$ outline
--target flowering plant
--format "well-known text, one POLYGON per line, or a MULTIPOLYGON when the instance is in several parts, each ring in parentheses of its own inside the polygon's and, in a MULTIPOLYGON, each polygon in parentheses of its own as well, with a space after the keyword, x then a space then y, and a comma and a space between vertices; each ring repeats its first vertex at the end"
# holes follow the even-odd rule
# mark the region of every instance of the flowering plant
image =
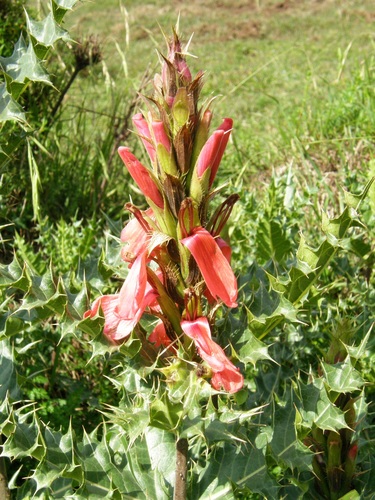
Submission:
POLYGON ((244 380, 242 374, 212 337, 217 310, 223 305, 232 308, 237 307, 237 281, 230 264, 231 247, 220 235, 239 196, 233 193, 210 214, 209 205, 217 191, 212 187, 232 130, 233 120, 227 117, 213 133, 209 134, 212 112, 207 105, 198 106, 203 77, 202 71, 193 78, 186 61, 186 53, 176 32, 168 44, 168 55, 162 58, 162 72, 154 78, 155 96, 144 98, 147 109, 134 115, 133 122, 149 156, 150 168, 142 164, 127 147, 119 147, 119 154, 131 176, 145 197, 150 208, 142 210, 130 202, 125 205, 133 217, 121 232, 122 249, 121 257, 128 265, 129 271, 119 293, 98 297, 84 317, 95 317, 101 308, 105 318, 104 333, 109 340, 116 343, 125 342, 144 314, 151 314, 159 320, 146 342, 152 342, 165 358, 180 357, 194 364, 203 361, 207 364, 198 371, 202 374, 210 376, 213 389, 235 393, 243 387, 244 380))

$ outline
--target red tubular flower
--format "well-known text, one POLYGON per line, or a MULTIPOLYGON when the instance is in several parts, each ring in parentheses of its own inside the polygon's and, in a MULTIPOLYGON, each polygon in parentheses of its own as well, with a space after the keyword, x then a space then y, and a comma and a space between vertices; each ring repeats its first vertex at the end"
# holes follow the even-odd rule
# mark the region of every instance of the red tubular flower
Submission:
POLYGON ((85 312, 84 317, 94 317, 98 312, 100 306, 103 311, 105 319, 104 333, 110 340, 115 341, 123 340, 130 334, 140 319, 147 307, 157 305, 156 299, 158 294, 150 287, 147 287, 146 252, 137 257, 121 289, 119 294, 111 295, 105 295, 95 300, 90 310, 85 312))
POLYGON ((181 321, 181 327, 185 334, 194 341, 199 353, 203 360, 207 362, 214 374, 211 380, 212 386, 217 390, 224 388, 227 392, 232 393, 238 392, 243 386, 244 380, 242 375, 226 356, 222 348, 212 340, 210 328, 208 321, 206 317, 200 317, 192 321, 181 321))
POLYGON ((233 124, 233 120, 229 118, 225 118, 222 123, 213 133, 202 148, 197 161, 197 174, 200 179, 209 167, 211 170, 209 184, 210 188, 215 178, 222 158, 229 139, 233 124))
POLYGON ((237 300, 237 282, 234 274, 228 261, 213 237, 207 230, 201 227, 196 227, 190 236, 182 239, 181 243, 187 247, 193 256, 201 272, 205 282, 212 296, 216 299, 218 297, 229 307, 237 307, 236 298, 237 300))
POLYGON ((149 156, 152 163, 156 160, 156 153, 155 148, 153 144, 148 124, 144 117, 143 117, 142 113, 136 113, 132 118, 133 123, 137 130, 149 156))
POLYGON ((131 176, 146 197, 151 200, 154 204, 160 208, 164 209, 164 203, 163 198, 158 189, 153 179, 151 174, 147 168, 139 162, 139 161, 130 151, 128 147, 120 147, 118 150, 120 156, 128 170, 131 176))

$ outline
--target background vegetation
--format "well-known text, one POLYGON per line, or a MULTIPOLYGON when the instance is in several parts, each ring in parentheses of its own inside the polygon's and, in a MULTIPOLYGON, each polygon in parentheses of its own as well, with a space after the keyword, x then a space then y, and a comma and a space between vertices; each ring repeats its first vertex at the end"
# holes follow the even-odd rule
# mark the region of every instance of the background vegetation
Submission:
MULTIPOLYGON (((149 92, 159 53, 166 49, 161 28, 168 34, 180 13, 180 29, 186 42, 193 32, 191 68, 205 71, 204 98, 215 97, 216 124, 225 116, 233 117, 236 127, 221 166, 221 182, 227 181, 241 196, 228 230, 234 247, 233 265, 244 288, 240 310, 222 319, 220 335, 232 334, 232 343, 246 369, 247 393, 222 403, 231 413, 216 419, 206 408, 204 433, 189 414, 184 431, 194 440, 191 452, 191 498, 341 498, 313 487, 312 458, 306 452, 312 428, 334 433, 344 427, 337 393, 356 400, 357 423, 355 440, 360 448, 349 498, 370 498, 373 493, 374 440, 373 417, 375 345, 371 332, 375 305, 374 274, 375 190, 366 186, 374 174, 375 105, 374 12, 372 0, 288 0, 151 2, 78 2, 71 12, 68 0, 54 3, 56 22, 68 31, 60 32, 52 44, 31 39, 45 74, 36 69, 23 81, 1 79, 17 94, 18 118, 2 122, 0 152, 1 274, 2 297, 0 378, 3 454, 13 498, 63 498, 67 491, 74 498, 130 494, 168 499, 171 489, 171 472, 165 464, 155 465, 149 442, 163 443, 163 453, 170 454, 171 442, 156 431, 140 444, 137 452, 129 451, 148 424, 139 400, 152 401, 152 384, 137 373, 136 342, 128 347, 129 364, 100 340, 100 320, 93 326, 81 319, 91 300, 102 293, 115 292, 124 273, 118 258, 118 236, 127 216, 122 208, 129 198, 142 202, 116 154, 117 145, 128 144, 139 158, 144 154, 136 136, 129 131, 139 92, 149 92), (87 443, 127 457, 126 462, 140 465, 138 480, 123 480, 134 489, 129 491, 113 475, 108 483, 98 477, 103 470, 87 443), (317 407, 308 407, 312 378, 317 401, 326 401, 330 420, 322 424, 317 407), (294 270, 309 262, 308 283, 298 282, 300 296, 290 284, 298 283, 294 270), (143 484, 141 470, 154 470, 165 479, 143 484), (106 405, 122 407, 122 416, 114 412, 101 426, 106 405), (132 427, 128 419, 135 407, 139 412, 139 429, 132 427), (75 455, 68 474, 60 453, 75 455), (332 376, 329 363, 348 376, 339 386, 339 372, 332 376), (114 446, 117 427, 122 428, 121 442, 114 446), (253 409, 267 404, 260 417, 252 414, 253 409), (346 355, 334 358, 344 342, 346 355), (67 441, 78 438, 79 450, 67 441), (229 469, 237 459, 238 472, 229 469), (47 447, 55 453, 54 458, 45 453, 47 447), (13 430, 22 428, 23 438, 13 430)), ((28 29, 22 1, 0 0, 0 62, 4 70, 20 32, 28 29)), ((26 2, 31 19, 42 18, 49 13, 47 2, 26 2)), ((201 407, 200 395, 191 406, 201 407)))

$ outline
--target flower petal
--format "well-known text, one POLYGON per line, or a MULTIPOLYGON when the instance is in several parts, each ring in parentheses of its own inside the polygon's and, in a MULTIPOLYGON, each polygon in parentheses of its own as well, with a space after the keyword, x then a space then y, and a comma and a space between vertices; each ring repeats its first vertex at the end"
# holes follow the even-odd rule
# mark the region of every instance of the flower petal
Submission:
POLYGON ((228 393, 234 393, 240 390, 243 386, 244 380, 242 375, 226 356, 222 348, 212 340, 210 328, 208 321, 206 317, 200 317, 192 321, 181 321, 181 327, 185 334, 192 339, 197 347, 199 354, 210 366, 214 374, 211 381, 214 388, 219 390, 223 387, 228 393))
POLYGON ((148 198, 156 205, 160 208, 164 208, 164 203, 163 198, 159 191, 157 186, 149 170, 130 152, 129 148, 121 147, 118 150, 120 156, 127 168, 131 176, 146 197, 148 198))
POLYGON ((218 297, 229 307, 237 307, 236 298, 237 300, 237 281, 229 263, 213 237, 207 230, 201 227, 197 227, 193 231, 191 235, 181 240, 181 243, 187 247, 195 259, 207 286, 211 294, 215 299, 218 297))
POLYGON ((147 281, 146 258, 146 252, 139 254, 135 260, 121 289, 119 295, 118 315, 123 319, 131 319, 135 317, 141 306, 145 295, 147 281))

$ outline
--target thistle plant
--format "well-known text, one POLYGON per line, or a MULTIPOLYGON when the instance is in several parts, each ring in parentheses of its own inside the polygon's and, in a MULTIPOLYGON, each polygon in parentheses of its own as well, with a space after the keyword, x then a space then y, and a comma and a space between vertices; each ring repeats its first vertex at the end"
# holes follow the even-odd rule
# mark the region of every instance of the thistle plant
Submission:
POLYGON ((214 187, 214 181, 231 133, 233 121, 227 117, 210 136, 210 126, 213 114, 209 103, 200 105, 199 100, 203 82, 203 71, 193 78, 186 60, 187 49, 183 47, 176 31, 168 44, 168 55, 161 57, 161 74, 154 77, 154 96, 142 98, 146 108, 133 116, 133 123, 149 157, 150 166, 143 165, 127 147, 119 147, 119 154, 131 176, 145 197, 149 207, 144 211, 130 202, 124 206, 133 216, 121 233, 122 248, 121 259, 129 266, 129 272, 118 294, 98 297, 84 317, 95 317, 101 309, 105 316, 104 335, 114 343, 125 343, 133 331, 139 332, 147 359, 153 362, 158 358, 169 365, 179 358, 198 368, 196 372, 209 379, 214 389, 235 393, 243 387, 243 376, 213 337, 217 312, 221 306, 237 307, 237 281, 230 264, 231 250, 229 243, 220 235, 238 198, 237 194, 230 195, 211 214, 210 203, 219 190, 214 187), (139 323, 144 313, 157 318, 157 325, 148 337, 142 333, 139 323))

